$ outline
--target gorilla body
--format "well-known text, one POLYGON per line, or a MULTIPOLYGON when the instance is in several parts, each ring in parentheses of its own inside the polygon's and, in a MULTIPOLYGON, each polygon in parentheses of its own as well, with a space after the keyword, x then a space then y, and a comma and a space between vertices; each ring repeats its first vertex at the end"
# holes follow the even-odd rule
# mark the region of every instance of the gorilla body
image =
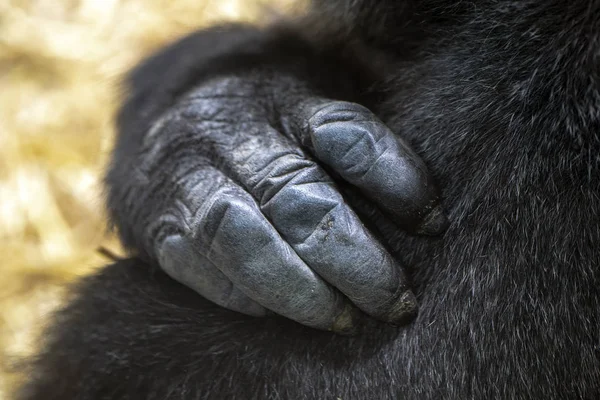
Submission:
MULTIPOLYGON (((129 142, 186 94, 218 75, 237 79, 246 72, 259 87, 272 85, 284 107, 293 108, 292 94, 309 86, 331 98, 355 102, 369 108, 393 130, 406 138, 428 166, 440 188, 451 224, 443 237, 413 237, 397 231, 367 205, 363 214, 391 250, 409 264, 412 286, 419 302, 419 314, 410 324, 400 327, 365 318, 351 338, 314 330, 279 317, 255 318, 220 308, 166 276, 143 250, 135 230, 120 229, 125 244, 138 250, 139 257, 117 262, 79 283, 68 306, 57 314, 44 349, 32 365, 31 379, 21 391, 21 399, 490 399, 600 399, 600 176, 600 2, 595 0, 457 1, 338 1, 315 3, 319 16, 298 25, 263 29, 233 26, 217 28, 197 33, 165 49, 137 68, 130 77, 130 96, 119 117, 120 136, 114 161, 123 162, 129 142)), ((112 190, 108 204, 117 221, 127 211, 126 202, 112 190)), ((119 186, 118 175, 109 175, 108 185, 119 186)), ((286 120, 273 122, 286 130, 286 120)))

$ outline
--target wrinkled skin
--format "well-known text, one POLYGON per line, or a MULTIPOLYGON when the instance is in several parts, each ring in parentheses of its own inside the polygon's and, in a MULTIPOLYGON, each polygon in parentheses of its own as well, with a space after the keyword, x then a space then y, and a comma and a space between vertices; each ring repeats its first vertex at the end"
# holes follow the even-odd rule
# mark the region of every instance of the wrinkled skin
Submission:
MULTIPOLYGON (((199 32, 162 50, 134 71, 128 81, 130 94, 118 118, 119 135, 110 176, 109 206, 125 243, 140 255, 111 264, 73 288, 73 295, 45 333, 43 347, 27 371, 29 380, 20 393, 20 400, 107 399, 186 400, 193 399, 300 400, 577 399, 600 399, 600 46, 600 0, 481 0, 476 2, 440 0, 316 0, 310 26, 256 29, 235 26, 199 32), (401 263, 418 302, 419 312, 409 324, 395 325, 372 318, 361 319, 351 337, 314 329, 273 314, 260 318, 225 309, 169 277, 155 260, 165 238, 181 238, 179 229, 148 236, 148 228, 155 215, 168 215, 174 197, 183 198, 188 186, 168 184, 183 164, 224 174, 250 196, 257 186, 233 178, 246 172, 226 168, 227 160, 201 164, 202 153, 186 139, 170 147, 138 181, 129 177, 142 167, 146 152, 133 152, 157 123, 183 104, 183 97, 227 87, 245 88, 255 80, 259 88, 279 87, 265 104, 292 109, 293 113, 244 114, 219 125, 225 147, 232 137, 254 137, 234 127, 238 121, 260 121, 246 124, 249 133, 260 131, 265 137, 288 138, 298 153, 317 162, 373 236, 401 263), (399 230, 378 193, 365 191, 365 185, 384 181, 387 174, 378 172, 375 179, 353 185, 341 157, 332 159, 318 152, 319 140, 335 137, 330 154, 349 143, 336 133, 352 134, 357 126, 369 126, 367 137, 386 137, 387 128, 398 137, 397 160, 414 158, 399 144, 404 140, 421 157, 436 182, 451 224, 442 236, 406 234, 420 224, 411 220, 399 230), (330 101, 319 115, 303 107, 316 99, 330 101), (153 208, 132 208, 134 195, 141 205, 151 195, 153 208), (257 128, 268 116, 270 129, 257 128), (311 123, 325 131, 305 129, 311 123)), ((249 111, 265 98, 260 90, 240 104, 249 111)), ((251 209, 256 218, 274 211, 258 206, 249 209, 237 200, 232 210, 251 209)), ((212 225, 203 219, 195 227, 196 246, 212 225)), ((207 109, 200 99, 192 108, 194 116, 207 109)), ((167 123, 177 137, 182 119, 167 123)), ((249 166, 265 160, 259 155, 249 159, 249 166)), ((205 144, 218 139, 212 134, 201 141, 205 144)), ((221 149, 212 145, 210 161, 221 149)), ((296 246, 294 240, 272 242, 296 246)), ((195 248, 187 260, 202 253, 195 248)), ((309 214, 295 221, 312 221, 309 214)), ((211 125, 202 118, 193 124, 211 125)))
MULTIPOLYGON (((334 177, 343 185, 352 185, 395 223, 413 233, 439 235, 447 225, 433 182, 422 160, 369 110, 357 104, 321 97, 321 90, 290 74, 266 74, 264 65, 256 71, 230 71, 200 82, 161 113, 135 140, 120 146, 108 177, 116 225, 124 232, 136 230, 131 248, 138 248, 172 277, 217 304, 250 315, 265 316, 270 310, 308 326, 350 334, 362 312, 386 322, 400 322, 415 314, 417 304, 401 265, 365 225, 341 193, 334 177)), ((122 144, 136 133, 126 127, 121 130, 122 144)), ((245 28, 229 28, 228 35, 242 34, 245 28)))

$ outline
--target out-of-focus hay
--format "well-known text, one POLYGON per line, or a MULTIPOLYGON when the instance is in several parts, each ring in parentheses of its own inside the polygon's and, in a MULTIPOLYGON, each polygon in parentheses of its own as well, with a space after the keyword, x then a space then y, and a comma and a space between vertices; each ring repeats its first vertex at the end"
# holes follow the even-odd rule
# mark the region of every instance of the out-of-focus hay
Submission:
MULTIPOLYGON (((0 287, 0 399, 4 398, 18 378, 9 372, 12 361, 31 353, 35 336, 47 316, 60 302, 64 284, 108 262, 96 250, 101 244, 119 255, 121 251, 116 240, 107 234, 100 184, 102 172, 113 137, 112 119, 118 99, 118 81, 122 74, 143 56, 159 46, 194 29, 225 19, 258 21, 265 18, 265 9, 253 0, 5 0, 0 3, 0 251, 2 255, 0 287)), ((292 0, 262 0, 261 5, 276 6, 276 11, 289 10, 300 2, 292 0)))

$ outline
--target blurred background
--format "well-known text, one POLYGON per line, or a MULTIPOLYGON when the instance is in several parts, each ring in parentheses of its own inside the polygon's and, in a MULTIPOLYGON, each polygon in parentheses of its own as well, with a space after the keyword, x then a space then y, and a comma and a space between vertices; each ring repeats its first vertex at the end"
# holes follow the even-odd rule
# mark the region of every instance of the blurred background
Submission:
POLYGON ((23 378, 10 371, 14 363, 34 350, 36 338, 52 310, 59 306, 67 284, 111 261, 97 250, 102 247, 117 255, 124 254, 115 239, 107 230, 101 186, 102 174, 114 137, 113 116, 119 101, 119 81, 123 74, 144 56, 161 46, 193 30, 225 20, 238 20, 266 23, 277 15, 301 12, 305 2, 294 0, 0 0, 0 255, 0 399, 8 399, 11 389, 23 378))

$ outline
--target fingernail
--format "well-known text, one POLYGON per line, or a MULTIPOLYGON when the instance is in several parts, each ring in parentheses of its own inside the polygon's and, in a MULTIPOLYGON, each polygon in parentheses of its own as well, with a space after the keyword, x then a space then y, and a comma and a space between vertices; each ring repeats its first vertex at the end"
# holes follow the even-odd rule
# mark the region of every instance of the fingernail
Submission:
POLYGON ((357 331, 357 322, 360 316, 359 311, 354 307, 348 304, 344 308, 342 312, 336 317, 333 323, 331 330, 336 333, 344 335, 354 335, 357 331))
POLYGON ((443 211, 442 207, 438 205, 434 208, 427 214, 422 222, 416 232, 419 234, 428 235, 438 235, 442 233, 447 229, 449 225, 449 221, 443 211))
POLYGON ((417 301, 415 296, 411 290, 408 290, 403 293, 393 305, 387 315, 387 319, 389 323, 399 324, 403 322, 406 322, 416 316, 418 309, 417 301))

